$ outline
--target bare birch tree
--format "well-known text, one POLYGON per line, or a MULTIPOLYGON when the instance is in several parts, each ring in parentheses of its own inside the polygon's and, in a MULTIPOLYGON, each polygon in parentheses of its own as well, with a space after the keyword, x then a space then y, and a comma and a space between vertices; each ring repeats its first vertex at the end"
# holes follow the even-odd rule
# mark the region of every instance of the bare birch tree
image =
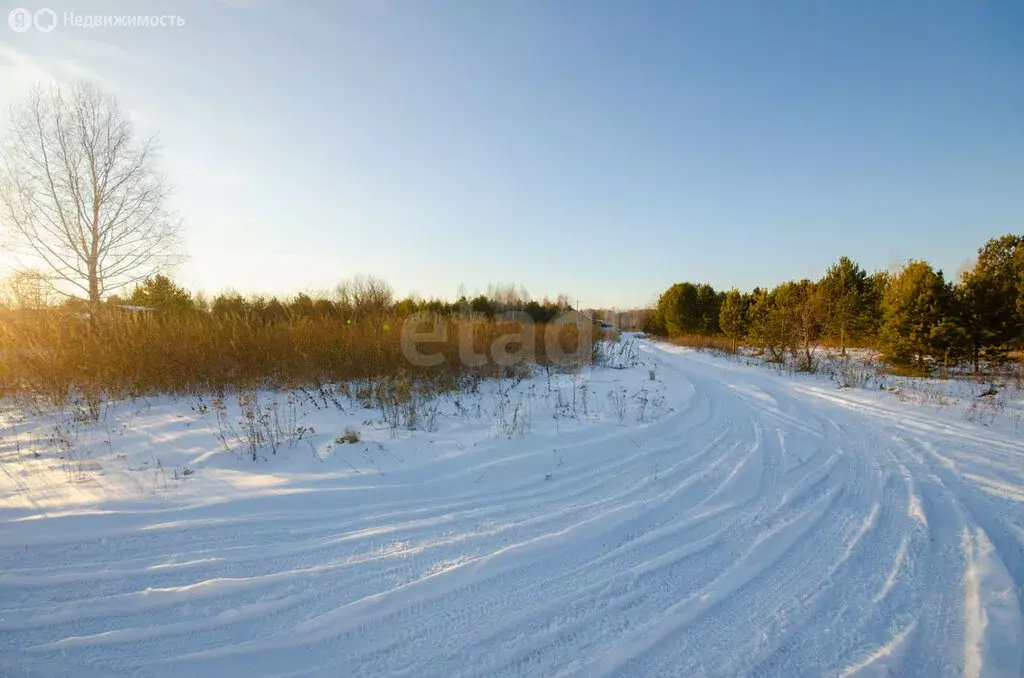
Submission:
POLYGON ((0 166, 0 218, 7 222, 14 242, 46 269, 47 279, 62 295, 86 297, 93 306, 107 294, 173 265, 178 258, 179 224, 165 208, 169 188, 153 165, 153 139, 136 140, 131 123, 117 101, 94 85, 85 83, 68 86, 37 87, 23 104, 14 108, 0 166))

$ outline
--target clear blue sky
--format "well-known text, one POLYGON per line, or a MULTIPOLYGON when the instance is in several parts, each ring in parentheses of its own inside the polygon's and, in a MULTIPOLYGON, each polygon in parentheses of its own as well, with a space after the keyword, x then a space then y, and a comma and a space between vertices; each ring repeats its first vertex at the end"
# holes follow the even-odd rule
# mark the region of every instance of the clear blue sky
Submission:
POLYGON ((848 254, 870 270, 921 257, 953 274, 990 235, 1024 231, 1024 2, 808 2, 596 0, 261 2, 88 2, 19 0, 5 5, 99 14, 177 14, 187 21, 183 28, 73 28, 18 34, 0 24, 0 104, 5 110, 35 79, 92 77, 118 95, 144 131, 160 130, 164 167, 177 187, 175 205, 185 218, 189 259, 176 276, 192 288, 282 292, 325 287, 359 272, 383 276, 401 293, 453 297, 462 282, 471 293, 493 282, 515 282, 537 297, 564 292, 586 305, 640 305, 678 280, 706 281, 718 287, 772 285, 789 278, 816 277, 837 257, 848 254))

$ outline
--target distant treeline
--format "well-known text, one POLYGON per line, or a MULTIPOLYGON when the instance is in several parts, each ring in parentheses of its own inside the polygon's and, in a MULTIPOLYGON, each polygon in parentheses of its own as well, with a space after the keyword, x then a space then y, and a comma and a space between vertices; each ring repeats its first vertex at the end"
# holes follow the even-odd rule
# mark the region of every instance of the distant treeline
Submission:
MULTIPOLYGON (((536 323, 546 323, 570 307, 567 295, 561 295, 556 299, 532 300, 526 290, 510 285, 491 285, 487 292, 470 298, 465 295, 454 301, 410 297, 396 299, 387 281, 372 277, 358 277, 340 284, 331 292, 301 293, 291 297, 226 292, 211 296, 201 293, 194 294, 165 275, 156 275, 144 280, 125 296, 114 295, 107 298, 102 306, 107 309, 130 307, 155 310, 163 315, 200 313, 215 316, 233 316, 270 322, 281 320, 326 318, 357 321, 363 318, 406 317, 416 313, 428 313, 444 316, 470 316, 480 319, 494 318, 506 311, 526 312, 536 323)), ((87 302, 79 299, 52 300, 47 283, 38 273, 29 271, 16 274, 6 281, 7 305, 25 310, 58 309, 68 312, 88 313, 92 310, 87 302)))
POLYGON ((846 256, 830 266, 820 280, 787 281, 772 289, 718 291, 706 284, 676 283, 661 295, 646 329, 653 334, 667 336, 726 336, 734 349, 740 343, 762 350, 772 360, 781 360, 786 352, 797 357, 800 368, 813 368, 813 348, 825 340, 844 351, 851 345, 876 347, 891 364, 927 369, 930 365, 969 362, 977 372, 983 363, 1001 361, 1024 344, 1024 235, 1008 235, 992 239, 979 249, 976 263, 957 280, 949 280, 927 262, 911 260, 895 271, 877 271, 870 274, 846 256))

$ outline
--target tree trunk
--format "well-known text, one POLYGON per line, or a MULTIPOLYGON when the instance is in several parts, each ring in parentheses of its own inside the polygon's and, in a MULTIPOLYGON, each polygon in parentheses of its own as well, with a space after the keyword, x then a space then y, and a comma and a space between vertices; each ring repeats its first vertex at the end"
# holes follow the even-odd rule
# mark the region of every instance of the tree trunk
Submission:
POLYGON ((90 262, 89 267, 89 302, 93 310, 97 309, 100 303, 99 279, 96 265, 94 262, 90 262))
POLYGON ((90 304, 95 311, 100 303, 100 284, 99 271, 100 249, 100 211, 101 205, 98 197, 100 192, 94 169, 92 190, 94 195, 91 229, 91 238, 88 267, 90 304))

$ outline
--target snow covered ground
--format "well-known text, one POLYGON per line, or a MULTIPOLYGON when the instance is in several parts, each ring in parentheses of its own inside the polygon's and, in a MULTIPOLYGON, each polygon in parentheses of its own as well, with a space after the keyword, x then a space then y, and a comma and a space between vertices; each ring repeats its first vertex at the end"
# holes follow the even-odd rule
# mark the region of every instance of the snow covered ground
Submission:
POLYGON ((989 418, 971 417, 970 395, 916 401, 879 388, 841 389, 824 377, 790 377, 690 350, 639 342, 640 365, 482 384, 479 393, 453 395, 418 413, 415 430, 381 423, 382 413, 280 393, 276 410, 287 432, 275 453, 263 448, 256 463, 246 457, 239 405, 165 399, 105 406, 96 424, 68 412, 5 416, 0 454, 0 675, 22 676, 542 676, 689 676, 778 675, 1021 676, 1024 641, 1024 443, 1016 431, 1020 392, 989 418), (347 426, 359 432, 358 443, 338 439, 347 426))

